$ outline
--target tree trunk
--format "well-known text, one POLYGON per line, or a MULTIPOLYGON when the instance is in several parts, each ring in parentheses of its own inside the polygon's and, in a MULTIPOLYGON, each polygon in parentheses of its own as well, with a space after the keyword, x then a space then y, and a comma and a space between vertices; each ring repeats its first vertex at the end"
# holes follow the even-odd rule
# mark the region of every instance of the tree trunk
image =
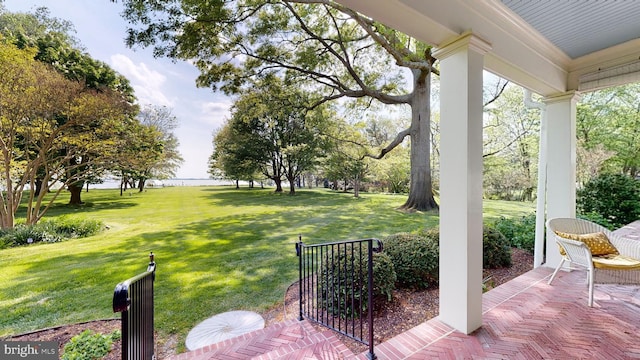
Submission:
MULTIPOLYGON (((17 208, 21 202, 22 196, 24 194, 23 189, 14 189, 13 181, 12 181, 9 168, 8 166, 3 169, 3 177, 4 175, 3 184, 5 188, 4 193, 0 192, 0 225, 2 229, 12 229, 15 225, 15 213, 17 208), (17 190, 17 193, 13 192, 17 190)), ((2 151, 3 154, 7 160, 7 151, 2 151)))
POLYGON ((2 229, 10 229, 14 227, 14 221, 13 214, 9 213, 5 213, 7 214, 2 214, 2 220, 0 224, 2 229))
POLYGON ((81 200, 81 195, 83 188, 82 184, 79 186, 75 184, 73 184, 68 186, 71 195, 69 204, 72 205, 80 205, 84 203, 81 200))
POLYGON ((295 195, 295 191, 296 183, 295 178, 292 182, 290 179, 289 183, 290 191, 289 190, 289 195, 295 195))
POLYGON ((534 188, 532 187, 528 187, 523 190, 522 202, 523 201, 532 201, 533 199, 533 194, 534 188))
MULTIPOLYGON (((10 229, 14 227, 15 223, 15 213, 9 209, 11 209, 11 204, 2 204, 5 205, 0 213, 0 228, 5 229, 10 229)), ((6 199, 10 199, 9 194, 8 194, 6 199)))
POLYGON ((430 158, 431 133, 430 128, 430 86, 431 76, 430 72, 426 74, 414 69, 414 91, 411 106, 412 111, 411 134, 411 153, 410 157, 411 163, 411 176, 409 196, 406 202, 399 209, 408 210, 426 211, 438 209, 438 205, 433 197, 430 158))
POLYGON ((144 190, 144 188, 146 184, 146 180, 141 178, 138 183, 138 186, 139 192, 143 192, 144 190))
POLYGON ((354 197, 359 198, 359 195, 360 181, 358 176, 356 176, 354 180, 354 197))
POLYGON ((283 192, 282 185, 282 180, 279 178, 273 178, 273 182, 274 181, 276 185, 276 189, 275 192, 277 193, 281 193, 283 192))
POLYGON ((35 181, 35 185, 34 194, 36 197, 41 194, 39 193, 42 191, 43 181, 41 178, 36 178, 35 181))
POLYGON ((123 172, 120 185, 120 196, 124 196, 123 195, 124 190, 126 190, 126 177, 123 172))

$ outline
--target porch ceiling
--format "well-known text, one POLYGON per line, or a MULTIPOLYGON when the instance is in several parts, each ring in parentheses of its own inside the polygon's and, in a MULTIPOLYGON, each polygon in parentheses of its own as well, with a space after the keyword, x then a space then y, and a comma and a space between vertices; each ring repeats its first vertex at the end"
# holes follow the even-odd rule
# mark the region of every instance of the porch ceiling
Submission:
MULTIPOLYGON (((492 45, 492 49, 485 58, 485 69, 543 95, 547 96, 578 89, 581 76, 586 83, 585 77, 600 79, 607 78, 606 86, 640 80, 640 21, 640 1, 610 1, 604 2, 584 0, 565 1, 478 0, 336 0, 340 3, 436 47, 441 46, 469 30, 492 45)), ((591 89, 598 86, 593 86, 581 88, 591 89)))
POLYGON ((640 6, 634 1, 539 1, 501 0, 503 4, 517 14, 551 42, 573 59, 636 39, 640 33, 640 6))

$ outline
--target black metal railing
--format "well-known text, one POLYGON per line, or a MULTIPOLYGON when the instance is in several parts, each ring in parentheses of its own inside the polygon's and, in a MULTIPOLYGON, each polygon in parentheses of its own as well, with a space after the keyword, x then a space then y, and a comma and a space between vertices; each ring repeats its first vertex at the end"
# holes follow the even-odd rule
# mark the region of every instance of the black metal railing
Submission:
POLYGON ((303 244, 301 237, 296 245, 296 252, 299 258, 299 320, 307 319, 327 327, 361 343, 369 346, 368 359, 375 359, 374 348, 373 303, 373 253, 382 251, 382 242, 377 239, 366 239, 345 241, 311 245, 303 244))
POLYGON ((122 360, 155 360, 154 345, 154 285, 156 265, 154 258, 154 253, 149 253, 150 260, 146 272, 140 274, 116 285, 113 300, 113 312, 121 312, 122 360))

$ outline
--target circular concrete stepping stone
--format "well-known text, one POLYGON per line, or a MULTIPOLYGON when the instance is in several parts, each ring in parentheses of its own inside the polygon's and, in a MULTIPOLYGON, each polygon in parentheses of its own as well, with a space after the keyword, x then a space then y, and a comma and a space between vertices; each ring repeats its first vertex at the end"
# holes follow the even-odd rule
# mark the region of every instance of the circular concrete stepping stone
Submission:
POLYGON ((194 327, 189 333, 186 339, 186 346, 188 350, 193 350, 234 337, 256 330, 264 328, 265 322, 261 315, 254 312, 238 310, 239 311, 232 311, 219 314, 205 320, 194 327))

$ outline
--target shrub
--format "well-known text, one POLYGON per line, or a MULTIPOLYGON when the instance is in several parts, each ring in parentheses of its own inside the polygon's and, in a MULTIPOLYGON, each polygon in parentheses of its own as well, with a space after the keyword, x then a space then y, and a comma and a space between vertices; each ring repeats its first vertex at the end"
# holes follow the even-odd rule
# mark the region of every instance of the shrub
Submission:
MULTIPOLYGON (((433 228, 420 230, 414 234, 408 233, 400 233, 389 236, 384 240, 385 251, 392 260, 398 279, 399 286, 420 289, 427 288, 438 284, 439 274, 439 228, 433 228)), ((486 225, 483 230, 483 268, 511 267, 511 250, 507 239, 497 230, 486 225)))
MULTIPOLYGON (((597 177, 587 182, 582 189, 577 191, 577 203, 578 213, 583 214, 596 213, 609 222, 613 228, 619 228, 640 218, 640 182, 632 177, 621 174, 602 174, 597 177)), ((604 222, 602 226, 608 226, 604 222)))
POLYGON ((394 266, 399 286, 409 288, 424 289, 438 284, 438 264, 439 248, 437 236, 433 238, 433 231, 424 231, 417 234, 405 233, 399 233, 386 237, 383 241, 385 247, 385 251, 390 258, 394 266))
POLYGON ((11 229, 1 229, 0 227, 0 249, 9 248, 13 244, 10 242, 9 235, 11 229))
POLYGON ((106 335, 95 333, 89 330, 86 330, 81 333, 73 337, 70 341, 65 344, 63 353, 61 357, 62 360, 90 360, 99 359, 105 356, 109 353, 113 341, 120 338, 120 331, 117 330, 110 334, 106 335))
POLYGON ((492 268, 508 267, 511 266, 511 250, 507 238, 499 231, 489 226, 484 226, 483 233, 483 268, 487 269, 492 268))
POLYGON ((51 243, 63 241, 70 238, 85 237, 98 233, 104 226, 100 221, 74 218, 61 217, 59 218, 45 220, 35 225, 18 224, 11 229, 5 229, 0 232, 0 248, 24 245, 32 243, 45 242, 51 243))
POLYGON ((609 220, 605 218, 600 214, 596 212, 588 212, 590 213, 586 213, 580 214, 576 217, 586 220, 599 224, 610 230, 614 230, 616 228, 609 220))
POLYGON ((51 243, 63 240, 62 236, 56 232, 49 229, 45 226, 39 225, 33 225, 17 224, 14 228, 7 231, 3 237, 4 241, 10 246, 17 246, 40 242, 49 242, 51 243))
MULTIPOLYGON (((368 294, 368 257, 366 251, 360 252, 358 247, 339 250, 339 254, 322 259, 323 265, 320 273, 319 286, 320 299, 322 306, 328 313, 343 317, 357 317, 367 310, 368 294)), ((385 295, 389 301, 395 287, 396 275, 391 261, 385 253, 373 253, 373 291, 374 295, 385 295)))
POLYGON ((384 252, 374 253, 373 256, 374 265, 373 269, 374 279, 374 290, 373 288, 374 295, 382 295, 386 296, 388 302, 392 300, 392 292, 395 288, 395 284, 397 280, 397 276, 394 265, 389 255, 384 252))
POLYGON ((535 238, 536 214, 530 214, 519 218, 508 218, 502 217, 496 221, 492 226, 506 237, 509 246, 523 249, 533 253, 535 245, 535 238))
POLYGON ((62 216, 58 218, 43 221, 42 226, 50 226, 56 232, 65 235, 66 238, 87 237, 96 234, 104 227, 103 223, 97 220, 74 218, 62 216))

